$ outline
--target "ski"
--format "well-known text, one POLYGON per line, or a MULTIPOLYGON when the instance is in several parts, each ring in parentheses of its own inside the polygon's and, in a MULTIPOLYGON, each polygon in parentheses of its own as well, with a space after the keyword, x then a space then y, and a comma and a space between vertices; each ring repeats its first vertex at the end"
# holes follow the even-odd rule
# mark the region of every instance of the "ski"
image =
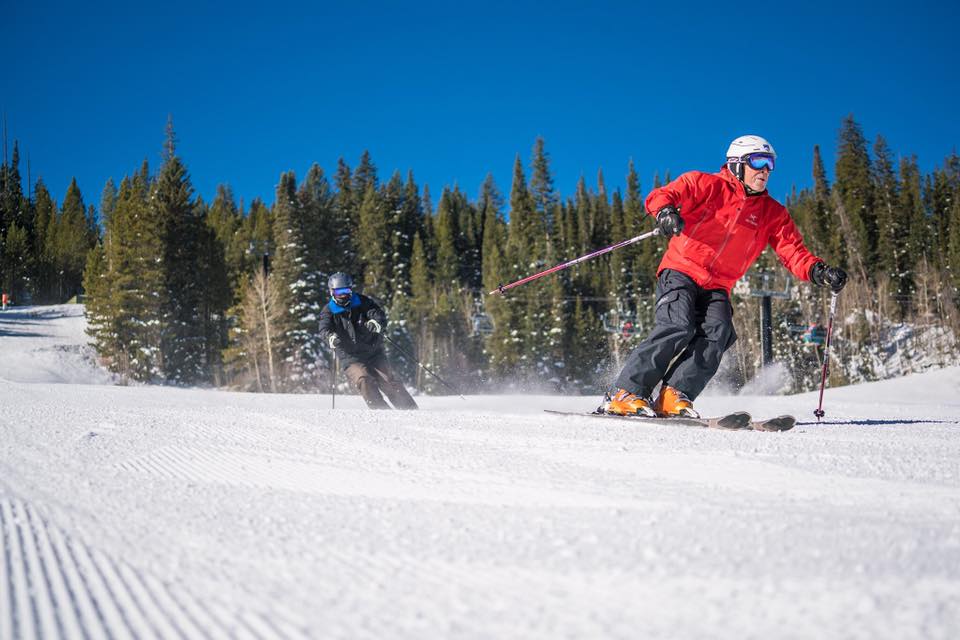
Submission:
POLYGON ((569 412, 545 409, 546 413, 557 415, 597 417, 655 424, 679 425, 726 430, 751 430, 770 432, 786 431, 792 429, 796 423, 796 417, 789 415, 783 415, 765 420, 753 420, 748 412, 735 412, 723 416, 708 418, 676 417, 655 417, 622 415, 599 412, 569 412))
POLYGON ((796 423, 796 418, 791 415, 782 415, 777 417, 761 421, 755 421, 751 422, 751 428, 758 431, 766 431, 770 432, 777 431, 786 431, 792 429, 796 423))
POLYGON ((633 416, 613 414, 598 412, 568 412, 545 409, 545 412, 557 415, 583 416, 639 422, 650 424, 657 424, 678 425, 727 430, 751 429, 751 417, 749 413, 743 412, 736 412, 722 416, 709 418, 675 417, 661 417, 633 416))

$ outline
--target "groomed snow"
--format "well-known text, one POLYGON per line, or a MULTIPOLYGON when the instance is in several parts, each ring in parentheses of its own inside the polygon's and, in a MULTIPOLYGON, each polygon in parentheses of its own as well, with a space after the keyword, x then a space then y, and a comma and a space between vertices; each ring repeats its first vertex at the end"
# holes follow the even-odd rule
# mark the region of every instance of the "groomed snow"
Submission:
POLYGON ((957 638, 960 631, 960 367, 826 392, 824 424, 811 418, 817 394, 788 397, 702 397, 697 406, 706 415, 744 408, 758 417, 793 412, 802 422, 788 433, 730 432, 543 414, 542 409, 592 410, 598 398, 505 396, 419 397, 420 412, 370 412, 354 397, 338 397, 333 411, 330 395, 260 395, 146 386, 114 387, 86 349, 81 306, 11 308, 0 317, 0 638, 138 638, 957 638))

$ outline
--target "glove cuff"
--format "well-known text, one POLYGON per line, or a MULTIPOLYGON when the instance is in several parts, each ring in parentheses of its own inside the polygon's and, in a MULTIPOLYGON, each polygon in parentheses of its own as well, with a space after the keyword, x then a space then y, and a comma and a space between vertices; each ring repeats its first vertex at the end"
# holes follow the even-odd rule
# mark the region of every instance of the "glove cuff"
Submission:
POLYGON ((667 205, 660 208, 657 213, 656 218, 658 221, 662 219, 663 216, 673 214, 679 214, 677 208, 672 205, 667 205))
POLYGON ((825 286, 826 284, 823 278, 824 273, 826 269, 826 264, 820 260, 811 266, 809 274, 809 278, 812 283, 817 286, 825 286))

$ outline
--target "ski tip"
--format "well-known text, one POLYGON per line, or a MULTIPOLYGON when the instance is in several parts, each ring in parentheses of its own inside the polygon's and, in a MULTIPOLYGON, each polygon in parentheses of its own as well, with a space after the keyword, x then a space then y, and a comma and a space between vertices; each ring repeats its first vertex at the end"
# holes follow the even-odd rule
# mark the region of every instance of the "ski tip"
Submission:
POLYGON ((796 417, 789 415, 782 415, 778 417, 752 423, 753 429, 759 431, 766 431, 770 432, 779 431, 786 431, 792 429, 796 423, 796 417))
POLYGON ((732 430, 747 429, 750 427, 751 417, 749 413, 745 412, 736 412, 709 421, 711 425, 721 429, 732 430))

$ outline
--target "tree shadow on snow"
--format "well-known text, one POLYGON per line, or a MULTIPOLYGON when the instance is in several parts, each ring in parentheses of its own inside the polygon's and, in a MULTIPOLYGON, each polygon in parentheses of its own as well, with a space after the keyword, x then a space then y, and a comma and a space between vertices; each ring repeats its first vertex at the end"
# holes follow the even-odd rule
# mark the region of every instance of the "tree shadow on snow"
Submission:
POLYGON ((30 331, 14 330, 9 330, 0 326, 0 336, 9 337, 47 337, 51 334, 43 333, 39 333, 30 331))

